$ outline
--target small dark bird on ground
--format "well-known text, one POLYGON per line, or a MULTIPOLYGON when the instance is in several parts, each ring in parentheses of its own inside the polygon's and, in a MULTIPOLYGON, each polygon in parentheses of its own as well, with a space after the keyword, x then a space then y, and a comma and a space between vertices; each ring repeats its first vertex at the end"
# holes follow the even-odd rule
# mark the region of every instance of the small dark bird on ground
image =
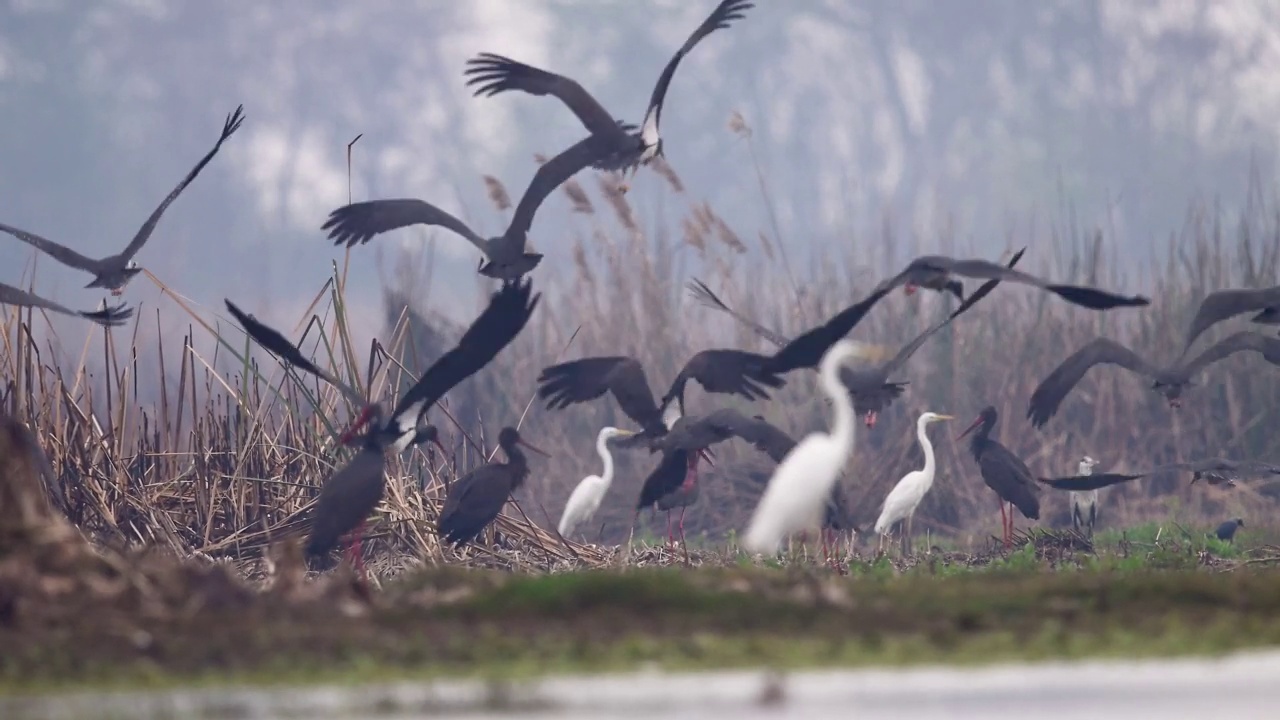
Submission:
POLYGON ((1216 537, 1222 541, 1233 543, 1235 535, 1239 528, 1244 527, 1244 520, 1241 518, 1234 518, 1226 521, 1219 525, 1215 532, 1216 537))

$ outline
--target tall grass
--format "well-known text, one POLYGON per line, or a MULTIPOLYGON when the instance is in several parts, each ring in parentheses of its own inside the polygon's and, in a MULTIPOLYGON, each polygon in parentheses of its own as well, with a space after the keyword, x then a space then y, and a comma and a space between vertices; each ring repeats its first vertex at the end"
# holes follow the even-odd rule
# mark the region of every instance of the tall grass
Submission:
MULTIPOLYGON (((525 333, 489 367, 459 387, 432 416, 453 452, 442 458, 420 450, 394 460, 374 538, 432 563, 452 558, 434 541, 433 522, 448 482, 489 457, 497 428, 522 420, 523 433, 554 456, 534 459, 534 472, 499 531, 505 547, 557 561, 592 551, 562 545, 551 528, 574 484, 600 467, 593 446, 601 425, 631 425, 610 399, 551 413, 535 402, 525 415, 540 369, 561 359, 624 353, 639 358, 658 394, 692 352, 718 345, 769 351, 763 341, 687 298, 683 284, 694 271, 733 306, 791 336, 852 302, 888 272, 904 246, 972 255, 994 254, 951 237, 916 242, 887 221, 878 235, 816 257, 810 272, 798 277, 776 230, 746 233, 689 193, 665 164, 657 172, 685 209, 677 227, 649 227, 613 178, 584 174, 566 184, 542 212, 557 212, 566 198, 578 221, 571 248, 549 258, 534 274, 544 300, 525 333)), ((1103 229, 1080 227, 1067 212, 1035 237, 1011 239, 1010 246, 1030 246, 1021 267, 1053 278, 1153 296, 1149 309, 1091 313, 1025 287, 1004 287, 929 342, 908 365, 909 389, 871 431, 859 427, 856 451, 841 482, 855 526, 867 527, 892 483, 921 462, 913 419, 926 409, 954 414, 964 423, 989 403, 1001 413, 996 435, 1041 474, 1066 474, 1085 453, 1109 468, 1133 469, 1210 454, 1280 459, 1275 432, 1280 404, 1280 373, 1257 357, 1235 357, 1204 372, 1180 412, 1171 412, 1143 379, 1108 367, 1091 372, 1044 430, 1036 432, 1023 417, 1032 388, 1066 355, 1095 336, 1110 336, 1158 362, 1175 359, 1194 305, 1211 289, 1280 284, 1280 209, 1258 189, 1238 218, 1209 207, 1192 207, 1183 225, 1136 275, 1125 273, 1103 229)), ((248 555, 301 525, 320 484, 345 458, 333 437, 356 412, 338 393, 307 378, 253 360, 243 334, 224 319, 199 315, 173 293, 162 313, 189 314, 193 324, 179 342, 160 336, 152 348, 137 345, 137 327, 92 332, 79 359, 33 342, 33 313, 6 312, 0 360, 7 409, 35 431, 59 472, 50 497, 83 531, 105 542, 163 544, 185 553, 248 555), (158 403, 139 402, 137 363, 148 355, 160 366, 158 403), (106 378, 89 379, 89 351, 102 354, 106 378), (211 334, 219 339, 212 357, 195 350, 211 334)), ((456 339, 459 329, 415 304, 414 283, 403 277, 385 293, 387 327, 371 348, 356 348, 347 329, 342 268, 335 264, 304 317, 304 350, 371 397, 392 397, 456 339)), ((1185 486, 1186 478, 1160 478, 1114 488, 1104 498, 1103 524, 1115 526, 1166 518, 1206 523, 1231 515, 1260 516, 1275 510, 1275 485, 1247 483, 1232 491, 1185 486)), ((963 445, 951 439, 962 426, 933 428, 940 477, 915 518, 916 529, 963 540, 991 533, 997 506, 963 445)), ((687 531, 717 538, 743 526, 772 468, 749 447, 733 441, 717 447, 718 466, 705 472, 702 498, 684 519, 687 531)), ((795 373, 771 401, 751 405, 691 389, 687 406, 694 415, 729 403, 757 413, 797 437, 827 425, 813 373, 795 373)), ((949 311, 949 300, 928 294, 887 297, 853 333, 859 340, 902 344, 949 311)), ((618 478, 586 539, 625 540, 640 482, 657 461, 646 452, 615 451, 618 478)), ((497 213, 510 213, 509 194, 498 180, 484 177, 497 213)), ((1042 522, 1066 523, 1064 498, 1049 493, 1042 522)), ((1239 320, 1210 332, 1214 339, 1237 327, 1239 320)))

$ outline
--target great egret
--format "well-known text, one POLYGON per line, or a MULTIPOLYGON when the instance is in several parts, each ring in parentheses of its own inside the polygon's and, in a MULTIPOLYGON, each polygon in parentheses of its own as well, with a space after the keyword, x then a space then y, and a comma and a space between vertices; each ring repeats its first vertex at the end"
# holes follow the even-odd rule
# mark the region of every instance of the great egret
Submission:
POLYGON ((936 474, 936 463, 934 449, 927 435, 927 426, 935 422, 951 420, 952 416, 926 412, 918 418, 916 425, 917 437, 924 454, 924 469, 909 472, 897 483, 884 500, 881 513, 874 527, 875 531, 883 537, 887 534, 895 523, 901 522, 902 551, 904 556, 910 552, 911 520, 916 509, 932 485, 936 474))
POLYGON ((814 432, 802 439, 776 468, 747 528, 742 545, 750 553, 774 553, 780 542, 789 534, 820 527, 827 502, 842 467, 852 452, 855 436, 853 406, 839 379, 839 369, 857 356, 858 349, 850 340, 835 341, 823 356, 819 365, 820 385, 831 401, 833 420, 829 433, 814 432))
POLYGON ((523 440, 515 428, 505 427, 499 433, 498 444, 507 457, 507 462, 482 465, 456 481, 451 485, 437 521, 437 534, 442 540, 452 543, 455 548, 472 541, 491 523, 496 519, 512 493, 522 485, 528 474, 528 462, 520 446, 544 456, 548 454, 523 440))
POLYGON ((1039 489, 1030 471, 1023 461, 997 441, 990 438, 990 434, 998 420, 998 414, 994 406, 987 406, 957 440, 978 429, 971 441, 971 452, 978 463, 983 480, 999 497, 1002 520, 1002 534, 1005 547, 1010 547, 1014 516, 1011 510, 1005 515, 1005 503, 1013 503, 1025 517, 1035 520, 1039 518, 1039 489))
POLYGON ((616 437, 624 437, 634 435, 636 431, 626 430, 606 425, 597 435, 596 449, 603 463, 602 475, 588 475, 575 487, 567 502, 558 526, 558 533, 565 538, 582 523, 591 518, 598 509, 612 482, 614 474, 614 461, 607 442, 616 437))
MULTIPOLYGON (((1097 515, 1097 508, 1099 496, 1099 489, 1094 489, 1086 491, 1071 491, 1069 497, 1072 513, 1073 528, 1079 533, 1083 527, 1088 537, 1092 537, 1097 515)), ((1083 476, 1091 475, 1093 469, 1098 462, 1086 455, 1080 461, 1078 465, 1078 475, 1083 476)))

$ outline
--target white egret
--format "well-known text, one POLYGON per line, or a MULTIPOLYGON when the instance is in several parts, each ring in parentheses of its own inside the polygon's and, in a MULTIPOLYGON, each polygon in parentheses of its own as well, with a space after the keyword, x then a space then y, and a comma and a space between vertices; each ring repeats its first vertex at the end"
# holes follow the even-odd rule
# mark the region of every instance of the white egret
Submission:
POLYGON ((910 538, 911 520, 916 509, 933 484, 936 472, 936 463, 934 449, 927 435, 927 426, 931 423, 953 419, 952 416, 926 412, 919 417, 916 425, 917 437, 924 454, 925 460, 923 469, 909 472, 892 489, 882 504, 882 511, 874 526, 875 532, 884 537, 895 523, 903 522, 901 533, 903 555, 910 551, 910 538))
MULTIPOLYGON (((1098 488, 1086 491, 1070 491, 1069 496, 1072 513, 1073 528, 1080 532, 1083 525, 1084 531, 1091 539, 1097 515, 1097 508, 1099 493, 1098 488)), ((1078 475, 1083 476, 1092 475, 1092 470, 1098 462, 1086 455, 1080 461, 1078 465, 1078 475)))
POLYGON ((753 516, 742 543, 744 549, 752 553, 774 553, 783 538, 792 533, 819 528, 826 504, 842 467, 852 452, 855 438, 855 422, 853 405, 839 378, 839 369, 859 356, 859 348, 851 341, 842 339, 833 344, 819 362, 820 386, 830 399, 834 414, 830 433, 814 432, 805 437, 784 457, 775 470, 753 516))
POLYGON ((607 443, 613 438, 635 435, 635 431, 626 430, 608 426, 601 429, 597 438, 596 449, 603 462, 602 475, 589 475, 580 482, 569 497, 558 526, 558 531, 561 536, 567 536, 597 511, 612 482, 614 473, 614 462, 607 443))

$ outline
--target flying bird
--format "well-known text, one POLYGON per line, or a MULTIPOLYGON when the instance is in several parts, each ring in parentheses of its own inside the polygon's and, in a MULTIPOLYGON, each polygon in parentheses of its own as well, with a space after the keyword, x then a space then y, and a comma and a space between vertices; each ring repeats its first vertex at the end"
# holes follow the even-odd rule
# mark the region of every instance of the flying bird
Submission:
POLYGON ((1014 526, 1014 516, 1011 508, 1006 516, 1006 502, 1013 505, 1028 519, 1035 520, 1039 519, 1039 489, 1029 469, 1025 463, 999 442, 989 437, 998 420, 998 411, 992 406, 986 406, 967 429, 958 436, 958 440, 975 431, 970 443, 971 452, 978 464, 984 483, 999 496, 1002 519, 1002 538, 1007 549, 1010 545, 1014 526))
POLYGON ((749 417, 732 408, 722 408, 702 416, 681 416, 667 433, 653 442, 653 447, 662 450, 682 450, 691 451, 707 449, 712 445, 734 437, 744 440, 776 462, 781 462, 797 442, 784 432, 759 416, 749 417))
POLYGON ((222 145, 241 125, 243 117, 241 104, 233 114, 227 116, 220 138, 214 146, 161 203, 142 226, 125 249, 117 254, 102 258, 90 258, 65 246, 26 231, 0 223, 0 230, 10 234, 49 255, 62 264, 94 274, 94 279, 85 287, 109 289, 113 295, 122 295, 123 288, 141 269, 133 259, 152 234, 166 209, 196 177, 218 152, 222 145))
POLYGON ((1033 392, 1026 415, 1036 427, 1042 427, 1055 415, 1064 399, 1092 367, 1105 364, 1116 365, 1138 374, 1145 375, 1153 380, 1152 388, 1163 395, 1172 408, 1180 407, 1184 390, 1191 385, 1196 374, 1209 365, 1239 352, 1250 351, 1260 352, 1270 364, 1280 365, 1280 339, 1251 331, 1240 331, 1223 339, 1189 360, 1180 360, 1169 366, 1156 367, 1123 345, 1106 338, 1098 338, 1088 343, 1067 358, 1044 379, 1033 392))
POLYGON ((747 0, 723 0, 689 37, 664 68, 653 90, 645 116, 639 128, 618 120, 575 80, 492 53, 482 53, 467 61, 467 85, 476 87, 474 94, 478 96, 491 96, 513 90, 539 96, 551 95, 559 99, 573 112, 592 135, 607 140, 610 150, 593 164, 600 170, 630 170, 633 177, 639 165, 647 165, 656 157, 665 156, 663 141, 659 129, 666 92, 679 62, 702 39, 716 30, 729 27, 732 22, 741 18, 755 4, 747 0))
POLYGON ((24 307, 39 308, 64 315, 81 317, 92 321, 105 327, 116 327, 121 325, 131 317, 134 311, 124 303, 108 307, 104 303, 101 309, 94 311, 76 311, 16 287, 0 283, 0 304, 24 307))
POLYGON ((1238 478, 1280 475, 1280 466, 1262 461, 1237 461, 1224 458, 1209 458, 1187 462, 1166 464, 1140 472, 1128 473, 1096 473, 1057 478, 1038 478, 1040 483, 1059 490, 1086 491, 1107 487, 1137 479, 1169 473, 1190 472, 1192 476, 1191 484, 1203 479, 1210 485, 1224 484, 1234 486, 1238 478))
POLYGON ((440 226, 455 233, 472 243, 484 255, 477 272, 487 277, 508 281, 516 280, 536 267, 542 259, 542 254, 526 251, 527 236, 538 208, 554 190, 581 170, 591 165, 609 147, 603 139, 590 135, 543 164, 537 171, 516 208, 508 226, 501 236, 485 239, 457 217, 423 200, 407 198, 373 200, 350 204, 332 211, 323 226, 335 244, 350 247, 369 242, 375 235, 417 224, 440 226))
POLYGON ((549 455, 523 439, 514 427, 505 427, 499 433, 498 444, 508 459, 505 463, 490 463, 481 466, 454 482, 450 487, 437 521, 437 535, 457 548, 472 541, 500 515, 502 508, 512 493, 522 485, 529 473, 528 460, 520 448, 525 448, 542 456, 549 455))
POLYGON ((580 525, 594 515, 611 485, 614 474, 614 460, 607 444, 614 438, 634 435, 634 431, 608 426, 601 429, 597 437, 596 450, 602 461, 603 467, 600 475, 589 475, 582 480, 571 493, 559 522, 558 531, 562 537, 566 537, 580 525))
POLYGON ((1269 325, 1280 324, 1280 285, 1267 288, 1255 289, 1229 289, 1209 293, 1201 302, 1189 326, 1183 352, 1184 356, 1198 337, 1214 324, 1248 312, 1257 312, 1252 322, 1269 325))
POLYGON ((881 287, 888 289, 903 286, 907 295, 922 287, 938 291, 948 290, 962 297, 951 284, 955 275, 986 280, 999 280, 1029 285, 1051 292, 1073 304, 1095 310, 1105 310, 1121 307, 1148 306, 1151 300, 1142 296, 1126 296, 1088 287, 1052 283, 1024 272, 981 259, 958 259, 937 255, 918 257, 910 262, 902 272, 883 283, 881 287))
POLYGON ((881 506, 881 512, 874 526, 875 533, 886 536, 894 525, 901 522, 901 546, 904 557, 910 553, 911 537, 911 523, 914 513, 933 484, 936 472, 936 461, 933 446, 927 435, 927 427, 932 423, 954 419, 952 416, 926 412, 917 419, 916 430, 917 438, 924 454, 924 467, 920 470, 911 471, 902 477, 886 497, 881 506))

